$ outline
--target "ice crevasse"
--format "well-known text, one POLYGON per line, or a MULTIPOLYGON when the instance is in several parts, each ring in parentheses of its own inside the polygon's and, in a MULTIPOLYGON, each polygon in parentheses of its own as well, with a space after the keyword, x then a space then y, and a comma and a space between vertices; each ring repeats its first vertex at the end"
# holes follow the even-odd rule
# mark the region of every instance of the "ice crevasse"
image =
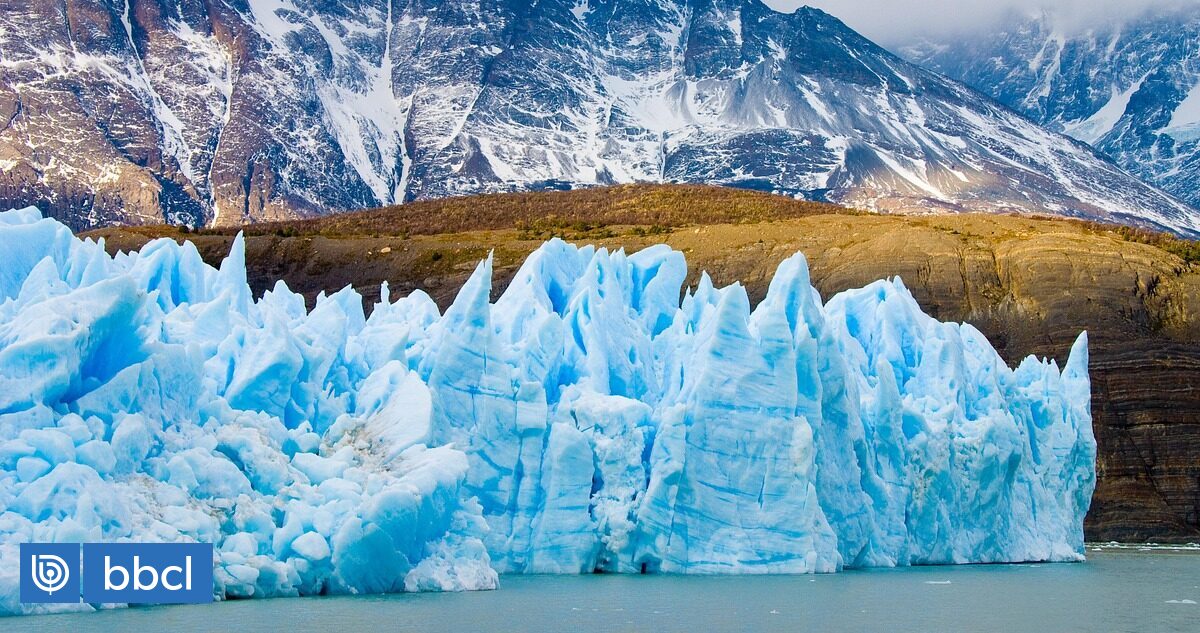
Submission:
POLYGON ((0 560, 0 613, 35 610, 18 602, 17 552, 19 542, 197 541, 214 543, 217 597, 242 597, 495 588, 499 573, 807 573, 865 566, 1082 559, 1082 524, 1096 480, 1086 336, 1081 333, 1064 368, 1031 357, 1012 370, 971 325, 939 322, 924 314, 898 278, 839 294, 822 304, 800 253, 781 263, 762 302, 753 308, 740 284, 717 289, 706 275, 687 289, 684 255, 660 245, 630 255, 552 240, 531 254, 499 299, 491 303, 491 261, 482 261, 445 314, 420 290, 393 302, 387 292, 367 317, 360 296, 350 288, 319 298, 312 310, 281 282, 256 300, 248 289, 241 237, 218 270, 204 263, 193 245, 162 239, 116 257, 31 208, 0 213, 0 560))

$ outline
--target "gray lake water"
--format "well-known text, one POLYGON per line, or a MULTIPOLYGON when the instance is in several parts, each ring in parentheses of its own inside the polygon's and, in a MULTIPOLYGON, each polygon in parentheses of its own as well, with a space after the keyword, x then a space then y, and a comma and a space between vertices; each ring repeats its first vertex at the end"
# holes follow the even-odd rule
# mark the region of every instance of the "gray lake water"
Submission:
POLYGON ((498 592, 254 600, 201 605, 125 609, 93 613, 0 619, 2 633, 32 631, 183 633, 233 630, 354 633, 366 631, 451 631, 524 632, 651 631, 655 633, 717 631, 1048 632, 1200 632, 1200 554, 1168 551, 1089 551, 1089 561, 1081 564, 984 565, 855 571, 819 576, 727 577, 636 576, 597 575, 503 577, 498 592))

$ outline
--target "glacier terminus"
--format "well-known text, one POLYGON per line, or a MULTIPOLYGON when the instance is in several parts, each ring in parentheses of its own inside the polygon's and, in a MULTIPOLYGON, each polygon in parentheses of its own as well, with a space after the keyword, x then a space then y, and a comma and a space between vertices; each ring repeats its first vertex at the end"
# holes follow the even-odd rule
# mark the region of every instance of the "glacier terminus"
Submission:
MULTIPOLYGON (((756 307, 740 284, 717 288, 706 274, 689 287, 685 255, 661 244, 632 254, 550 240, 533 253, 494 302, 490 259, 482 261, 445 313, 422 291, 394 300, 386 290, 369 314, 352 288, 319 297, 311 309, 281 282, 258 299, 250 293, 241 238, 218 269, 204 263, 194 245, 165 239, 117 256, 32 208, 0 213, 0 548, 0 559, 14 562, 21 542, 213 542, 216 596, 231 598, 497 588, 502 573, 631 573, 744 574, 833 572, 847 568, 949 563, 1082 560, 1084 519, 1096 480, 1086 333, 1079 336, 1064 366, 1030 357, 1011 369, 976 328, 926 316, 900 279, 882 280, 823 300, 812 286, 803 254, 784 260, 756 307)), ((47 607, 19 603, 17 565, 0 565, 0 613, 22 613, 47 607)))

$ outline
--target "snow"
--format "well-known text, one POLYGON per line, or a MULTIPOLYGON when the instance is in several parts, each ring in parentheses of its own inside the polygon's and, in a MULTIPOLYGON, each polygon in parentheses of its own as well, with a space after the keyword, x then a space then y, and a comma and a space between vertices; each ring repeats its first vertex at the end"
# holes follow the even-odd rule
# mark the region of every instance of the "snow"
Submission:
POLYGON ((1145 80, 1145 76, 1123 92, 1119 92, 1115 86, 1112 89, 1113 97, 1102 107, 1085 120, 1067 123, 1064 127, 1064 133, 1079 140, 1093 145, 1111 130, 1124 114, 1131 98, 1141 87, 1145 80))
POLYGON ((820 84, 813 80, 806 78, 807 86, 798 86, 805 99, 805 101, 820 118, 827 124, 831 124, 835 122, 836 118, 819 95, 821 89, 820 84))
POLYGON ((220 110, 212 112, 227 123, 228 102, 232 99, 233 89, 232 55, 222 47, 216 37, 200 34, 184 21, 172 20, 170 24, 171 32, 192 51, 196 53, 199 60, 195 67, 203 74, 207 84, 213 87, 222 98, 220 110))
MULTIPOLYGON (((1082 524, 1095 482, 1086 335, 1081 335, 1064 367, 1030 358, 1010 370, 976 329, 925 316, 899 279, 882 281, 820 301, 800 253, 781 263, 764 300, 754 309, 740 284, 717 289, 706 274, 687 291, 684 255, 660 245, 632 254, 550 241, 531 254, 500 298, 491 303, 492 260, 482 262, 443 315, 421 291, 393 301, 386 286, 369 318, 353 289, 322 296, 311 310, 281 282, 255 301, 246 282, 244 245, 240 237, 219 270, 204 264, 194 246, 163 239, 114 257, 33 209, 0 213, 0 431, 0 552, 9 561, 22 541, 197 541, 214 543, 217 598, 495 588, 498 573, 804 573, 914 564, 1082 559, 1082 524)), ((0 612, 21 612, 15 575, 0 575, 0 612)))
POLYGON ((1164 133, 1168 134, 1180 141, 1192 141, 1200 139, 1200 82, 1193 87, 1185 98, 1174 110, 1168 126, 1164 129, 1164 133))
MULTIPOLYGON (((372 193, 377 203, 383 205, 402 202, 411 158, 406 153, 403 144, 403 127, 411 106, 411 95, 407 100, 398 98, 394 90, 393 35, 395 21, 390 2, 386 12, 372 11, 356 17, 363 21, 342 20, 317 14, 305 15, 304 20, 314 28, 328 47, 335 67, 343 70, 314 85, 316 96, 321 102, 322 123, 335 140, 347 163, 372 193), (376 37, 383 45, 378 55, 365 55, 355 51, 355 44, 366 37, 376 37), (400 178, 396 176, 396 163, 400 164, 400 178)), ((286 51, 291 47, 287 36, 297 28, 286 17, 301 15, 289 0, 255 0, 249 4, 261 33, 272 42, 275 50, 286 51)))
MULTIPOLYGON (((922 191, 939 200, 947 200, 948 196, 933 185, 928 178, 901 164, 896 156, 884 150, 878 149, 874 152, 880 160, 895 174, 918 190, 922 191)), ((919 161, 917 167, 922 173, 927 171, 923 161, 919 161)))
POLYGON ((1062 64, 1062 56, 1067 43, 1067 38, 1064 33, 1054 30, 1048 35, 1037 56, 1030 60, 1029 69, 1040 78, 1038 96, 1047 97, 1051 94, 1053 80, 1059 74, 1062 64), (1052 49, 1052 59, 1047 61, 1047 49, 1052 49))
POLYGON ((607 95, 612 99, 611 108, 618 109, 626 113, 643 128, 658 133, 666 133, 686 126, 689 120, 687 113, 683 110, 679 94, 681 88, 685 90, 686 83, 677 81, 674 71, 666 71, 643 78, 629 79, 612 74, 601 77, 601 82, 607 95))
POLYGON ((742 23, 740 11, 735 11, 726 16, 726 26, 733 37, 734 44, 740 47, 742 44, 742 23))
MULTIPOLYGON (((57 35, 41 47, 0 63, 31 82, 26 89, 72 98, 53 86, 78 84, 141 107, 122 116, 114 139, 136 128, 152 131, 141 139, 166 155, 166 176, 194 195, 200 207, 161 195, 171 221, 228 223, 237 217, 319 213, 433 197, 544 187, 640 182, 698 182, 767 188, 783 194, 899 211, 924 209, 931 197, 968 211, 1020 210, 1132 221, 1191 234, 1197 229, 1193 210, 1123 175, 1068 140, 1023 122, 978 96, 841 33, 830 17, 808 22, 727 5, 694 12, 684 3, 643 3, 596 20, 596 3, 573 0, 561 8, 527 15, 510 3, 379 4, 356 11, 292 0, 250 0, 228 15, 230 29, 245 35, 236 46, 214 35, 206 16, 149 16, 147 42, 134 49, 128 3, 117 3, 117 47, 84 46, 57 35), (820 147, 843 138, 857 139, 853 153, 834 155, 820 147), (261 165, 247 185, 245 163, 256 156, 261 165), (527 16, 537 23, 530 29, 511 29, 527 16)), ((138 180, 153 208, 155 180, 117 151, 105 159, 120 171, 76 159, 112 144, 81 127, 72 143, 60 143, 53 130, 78 128, 77 122, 30 119, 34 132, 7 159, 22 159, 47 177, 44 184, 85 183, 101 202, 117 178, 138 180), (56 155, 55 169, 42 169, 56 155)), ((88 214, 96 222, 135 211, 97 208, 88 214)), ((136 212, 147 217, 159 212, 144 205, 136 212)), ((1044 46, 1048 65, 1054 43, 1044 46)))
POLYGON ((283 16, 290 14, 295 16, 299 12, 294 4, 285 0, 250 0, 246 2, 255 19, 248 22, 268 40, 276 43, 284 41, 286 35, 296 30, 299 27, 283 16))
MULTIPOLYGON (((191 163, 191 153, 184 135, 184 123, 163 100, 149 80, 141 57, 134 55, 136 63, 127 63, 128 67, 125 80, 135 91, 148 97, 157 121, 162 125, 163 149, 178 160, 183 175, 193 182, 197 182, 197 175, 191 163)), ((130 16, 131 7, 130 0, 125 0, 124 9, 121 19, 131 51, 137 51, 130 16)))
POLYGON ((576 4, 572 6, 571 11, 577 21, 584 22, 588 13, 591 11, 588 0, 581 0, 576 2, 576 4))

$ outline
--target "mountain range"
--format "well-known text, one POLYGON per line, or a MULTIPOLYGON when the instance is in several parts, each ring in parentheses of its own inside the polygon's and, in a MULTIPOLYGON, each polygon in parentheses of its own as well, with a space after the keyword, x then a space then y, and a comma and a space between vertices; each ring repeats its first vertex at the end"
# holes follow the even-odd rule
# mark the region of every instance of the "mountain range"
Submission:
POLYGON ((1117 164, 1194 206, 1200 205, 1200 12, 1168 9, 1087 29, 1067 28, 1052 13, 1016 14, 986 34, 926 39, 903 48, 902 53, 910 59, 973 86, 1045 126, 1091 144, 1117 164))
POLYGON ((1127 173, 1079 141, 1046 129, 994 100, 890 53, 818 9, 779 13, 754 0, 139 0, 0 0, 0 207, 34 204, 75 228, 157 222, 222 225, 310 216, 451 195, 634 182, 700 182, 732 185, 887 212, 973 211, 1034 212, 1125 223, 1200 235, 1200 216, 1193 207, 1127 173))

